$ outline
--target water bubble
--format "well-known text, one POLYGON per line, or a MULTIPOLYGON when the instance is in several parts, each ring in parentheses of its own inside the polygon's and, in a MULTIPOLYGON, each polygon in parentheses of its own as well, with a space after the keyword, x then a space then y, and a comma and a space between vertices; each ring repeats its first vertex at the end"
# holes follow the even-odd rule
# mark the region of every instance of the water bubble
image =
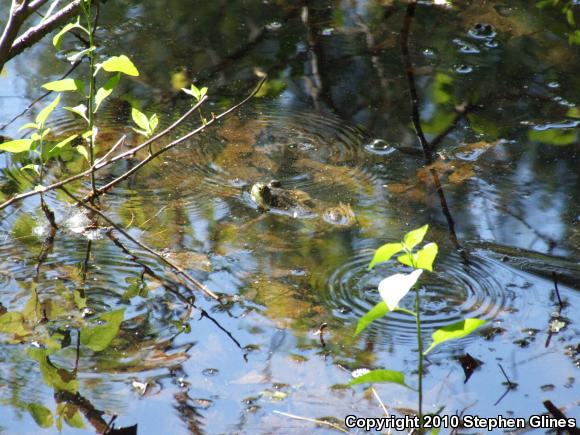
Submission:
POLYGON ((216 376, 219 372, 219 370, 215 368, 207 368, 202 371, 202 374, 205 376, 216 376))
POLYGON ((453 42, 459 47, 459 51, 462 53, 467 54, 476 54, 481 53, 479 49, 473 45, 465 42, 460 39, 454 39, 453 42))
POLYGON ((435 58, 435 52, 431 49, 425 49, 423 52, 424 56, 433 58, 434 56, 435 58))
POLYGON ((473 70, 474 69, 470 66, 462 64, 456 67, 455 71, 460 74, 467 74, 472 72, 473 70))
POLYGON ((496 48, 500 45, 499 44, 497 41, 493 40, 489 40, 485 42, 485 46, 489 48, 496 48))
POLYGON ((277 21, 272 21, 272 22, 266 25, 265 28, 270 31, 275 31, 279 30, 282 26, 282 23, 281 23, 277 21))
POLYGON ((322 30, 321 33, 324 36, 330 36, 334 33, 335 29, 333 28, 326 28, 322 30))
POLYGON ((491 39, 495 37, 496 33, 494 29, 490 24, 484 23, 476 23, 473 27, 468 30, 468 35, 473 38, 478 39, 491 39))
POLYGON ((364 146, 365 150, 373 154, 380 155, 384 155, 382 156, 388 155, 396 151, 396 148, 391 145, 385 141, 381 139, 375 139, 368 143, 364 146))
POLYGON ((555 89, 559 88, 560 86, 560 84, 558 82, 554 81, 547 83, 548 88, 555 89))

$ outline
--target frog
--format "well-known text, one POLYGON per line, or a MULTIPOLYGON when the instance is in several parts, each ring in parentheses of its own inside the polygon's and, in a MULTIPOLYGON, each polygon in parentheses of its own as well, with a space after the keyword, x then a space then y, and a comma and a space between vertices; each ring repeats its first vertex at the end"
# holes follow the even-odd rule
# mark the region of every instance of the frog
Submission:
POLYGON ((341 227, 349 227, 355 224, 356 218, 351 206, 340 202, 338 206, 327 206, 320 202, 310 197, 308 193, 298 189, 288 189, 284 188, 279 180, 272 180, 267 183, 262 182, 258 182, 252 185, 250 192, 250 196, 260 212, 267 212, 273 210, 282 212, 296 218, 313 218, 318 217, 329 224, 341 227))

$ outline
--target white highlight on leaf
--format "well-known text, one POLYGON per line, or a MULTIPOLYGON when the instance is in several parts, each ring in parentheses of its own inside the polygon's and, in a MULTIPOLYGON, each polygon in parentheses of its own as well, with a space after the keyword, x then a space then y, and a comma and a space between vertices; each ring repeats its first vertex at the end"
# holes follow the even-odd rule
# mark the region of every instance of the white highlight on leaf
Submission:
POLYGON ((394 310, 397 306, 400 300, 408 293, 419 278, 423 271, 422 269, 418 269, 409 274, 396 274, 383 279, 380 283, 378 287, 380 295, 387 305, 390 311, 394 310))

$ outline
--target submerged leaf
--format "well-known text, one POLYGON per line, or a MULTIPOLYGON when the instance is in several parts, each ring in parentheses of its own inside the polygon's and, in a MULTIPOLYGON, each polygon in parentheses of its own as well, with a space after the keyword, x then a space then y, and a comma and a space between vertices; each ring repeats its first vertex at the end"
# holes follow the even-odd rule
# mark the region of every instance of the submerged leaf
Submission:
POLYGON ((395 383, 411 389, 413 389, 405 383, 405 376, 402 372, 391 370, 386 370, 380 369, 371 371, 350 381, 349 385, 354 385, 364 383, 395 383))
POLYGON ((117 310, 99 315, 100 320, 105 322, 105 324, 81 328, 81 343, 96 352, 101 351, 107 348, 118 333, 124 317, 124 309, 117 310))

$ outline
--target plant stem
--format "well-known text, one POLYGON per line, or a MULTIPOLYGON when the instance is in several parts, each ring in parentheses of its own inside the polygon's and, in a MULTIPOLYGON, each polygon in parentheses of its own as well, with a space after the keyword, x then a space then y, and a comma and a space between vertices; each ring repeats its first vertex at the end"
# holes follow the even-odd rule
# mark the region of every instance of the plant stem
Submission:
MULTIPOLYGON (((89 158, 91 167, 94 167, 94 137, 93 133, 94 125, 94 112, 95 82, 95 50, 90 50, 87 54, 89 58, 89 93, 87 97, 88 103, 88 125, 90 133, 88 140, 89 146, 89 158)), ((89 49, 94 46, 94 30, 92 22, 92 17, 91 2, 89 1, 82 7, 86 20, 86 24, 88 32, 89 42, 89 49)), ((96 191, 95 176, 94 169, 91 173, 91 185, 94 194, 96 191)))
POLYGON ((418 361, 418 396, 419 394, 418 403, 419 425, 419 429, 418 431, 419 435, 423 434, 422 393, 423 362, 423 347, 421 330, 420 307, 420 301, 419 288, 416 288, 416 299, 415 304, 416 318, 417 336, 418 352, 419 356, 418 361))

